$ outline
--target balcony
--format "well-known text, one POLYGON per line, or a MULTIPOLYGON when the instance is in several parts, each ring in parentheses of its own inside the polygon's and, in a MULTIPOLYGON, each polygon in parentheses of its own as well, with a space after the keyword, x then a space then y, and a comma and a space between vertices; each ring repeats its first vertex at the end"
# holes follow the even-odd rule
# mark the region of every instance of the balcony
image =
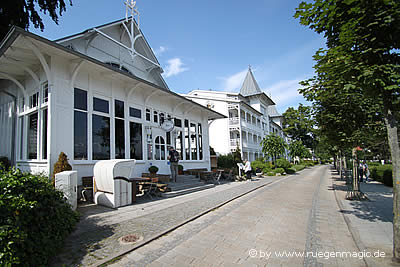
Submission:
POLYGON ((232 147, 236 147, 238 144, 240 147, 240 139, 238 138, 236 139, 230 139, 230 146, 232 147))
POLYGON ((239 117, 231 117, 233 118, 229 118, 229 124, 230 126, 234 126, 239 125, 239 117))

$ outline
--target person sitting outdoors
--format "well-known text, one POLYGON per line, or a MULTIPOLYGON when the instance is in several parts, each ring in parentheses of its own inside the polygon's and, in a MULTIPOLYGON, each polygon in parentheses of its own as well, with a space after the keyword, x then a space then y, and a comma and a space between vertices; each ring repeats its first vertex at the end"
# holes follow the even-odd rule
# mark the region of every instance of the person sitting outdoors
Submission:
POLYGON ((250 161, 249 160, 245 160, 244 171, 246 175, 247 180, 248 179, 251 179, 251 174, 252 170, 250 161))

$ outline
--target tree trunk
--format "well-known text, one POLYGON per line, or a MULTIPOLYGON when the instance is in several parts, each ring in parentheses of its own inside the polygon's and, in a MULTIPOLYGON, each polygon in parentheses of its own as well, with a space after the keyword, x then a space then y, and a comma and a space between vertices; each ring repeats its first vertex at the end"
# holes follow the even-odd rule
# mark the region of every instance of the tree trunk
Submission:
POLYGON ((395 115, 390 106, 385 108, 385 122, 387 130, 388 140, 390 151, 391 151, 393 175, 393 257, 395 261, 400 262, 400 198, 399 194, 400 192, 400 153, 398 135, 398 123, 396 119, 395 115))
POLYGON ((340 178, 343 179, 343 166, 342 162, 343 164, 342 159, 342 154, 340 151, 340 155, 339 160, 340 160, 339 165, 340 178))

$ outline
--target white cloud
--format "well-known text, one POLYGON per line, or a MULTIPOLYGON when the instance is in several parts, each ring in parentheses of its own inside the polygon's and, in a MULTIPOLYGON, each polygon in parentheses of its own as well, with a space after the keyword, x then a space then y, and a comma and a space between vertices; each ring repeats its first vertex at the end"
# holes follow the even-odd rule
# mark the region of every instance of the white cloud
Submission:
POLYGON ((182 62, 180 58, 174 58, 169 60, 168 59, 168 64, 165 68, 165 71, 164 76, 167 77, 178 75, 180 73, 188 70, 188 68, 183 66, 186 65, 182 62))
POLYGON ((240 88, 245 78, 246 74, 248 70, 246 68, 245 70, 241 71, 230 76, 229 77, 221 78, 223 81, 223 86, 224 90, 229 92, 236 91, 240 88))
POLYGON ((166 47, 162 46, 160 46, 160 47, 154 50, 153 51, 156 57, 157 57, 161 56, 164 52, 168 50, 166 47))
POLYGON ((285 108, 291 106, 297 106, 299 102, 304 102, 305 100, 301 94, 297 91, 302 87, 299 83, 302 79, 295 79, 291 80, 283 80, 276 83, 270 86, 263 90, 277 105, 279 109, 285 108))

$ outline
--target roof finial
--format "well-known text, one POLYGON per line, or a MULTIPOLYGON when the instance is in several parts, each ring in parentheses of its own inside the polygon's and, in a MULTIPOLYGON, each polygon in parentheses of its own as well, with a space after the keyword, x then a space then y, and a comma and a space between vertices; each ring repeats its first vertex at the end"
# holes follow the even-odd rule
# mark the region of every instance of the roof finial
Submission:
POLYGON ((140 14, 138 10, 135 6, 136 6, 136 1, 132 0, 126 0, 124 4, 126 5, 126 21, 128 21, 128 12, 130 12, 130 16, 132 17, 132 21, 135 15, 137 16, 137 22, 138 28, 140 28, 139 23, 140 25, 139 19, 140 21, 140 14))
POLYGON ((251 70, 251 65, 250 64, 248 65, 250 72, 251 70))

